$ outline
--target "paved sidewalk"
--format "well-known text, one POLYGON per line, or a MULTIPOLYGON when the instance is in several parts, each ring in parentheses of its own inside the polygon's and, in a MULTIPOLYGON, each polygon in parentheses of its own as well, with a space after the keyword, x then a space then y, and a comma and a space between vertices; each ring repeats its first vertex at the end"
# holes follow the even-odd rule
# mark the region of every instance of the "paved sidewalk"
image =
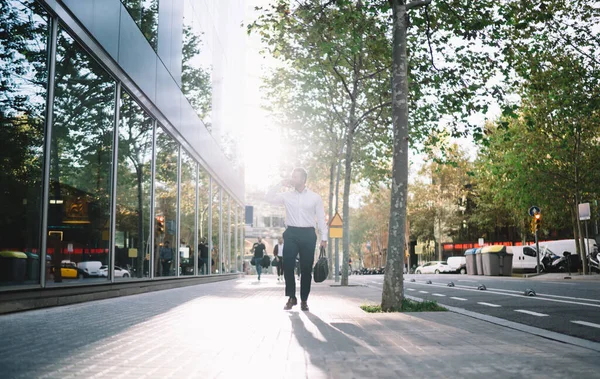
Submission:
POLYGON ((399 314, 366 314, 358 305, 379 302, 381 292, 371 287, 331 287, 329 283, 314 285, 309 303, 311 312, 284 311, 283 284, 277 283, 274 277, 265 275, 260 283, 253 277, 226 282, 214 283, 61 307, 0 316, 0 378, 333 378, 569 378, 598 377, 600 358, 596 352, 534 336, 450 312, 399 314))

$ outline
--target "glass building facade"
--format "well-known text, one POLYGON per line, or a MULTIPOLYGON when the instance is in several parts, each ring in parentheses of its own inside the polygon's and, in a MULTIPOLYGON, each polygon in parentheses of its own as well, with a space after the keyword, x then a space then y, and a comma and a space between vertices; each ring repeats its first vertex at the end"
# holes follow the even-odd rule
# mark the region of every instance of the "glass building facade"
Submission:
MULTIPOLYGON (((225 108, 222 100, 228 94, 213 91, 227 71, 218 65, 228 50, 218 43, 217 17, 208 16, 225 3, 215 0, 0 0, 0 292, 21 289, 223 274, 241 272, 243 245, 243 178, 230 158, 231 145, 225 149, 210 131, 220 128, 212 110, 225 108), (211 30, 211 40, 205 40, 206 30, 211 30)), ((243 0, 226 2, 237 3, 243 9, 243 0)))

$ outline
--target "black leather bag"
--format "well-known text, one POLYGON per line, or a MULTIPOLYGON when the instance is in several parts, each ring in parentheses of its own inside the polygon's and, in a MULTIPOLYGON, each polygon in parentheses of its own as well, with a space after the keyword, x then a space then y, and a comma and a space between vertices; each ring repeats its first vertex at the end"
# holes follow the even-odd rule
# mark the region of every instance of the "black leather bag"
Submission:
POLYGON ((264 268, 268 268, 271 264, 271 260, 269 256, 265 254, 262 259, 261 262, 261 266, 264 268))
POLYGON ((322 246, 320 249, 320 254, 318 259, 313 269, 313 277, 315 282, 320 283, 326 280, 328 275, 328 261, 326 257, 325 249, 322 246))
POLYGON ((255 257, 252 257, 250 263, 251 265, 255 266, 256 264, 256 262, 255 257))

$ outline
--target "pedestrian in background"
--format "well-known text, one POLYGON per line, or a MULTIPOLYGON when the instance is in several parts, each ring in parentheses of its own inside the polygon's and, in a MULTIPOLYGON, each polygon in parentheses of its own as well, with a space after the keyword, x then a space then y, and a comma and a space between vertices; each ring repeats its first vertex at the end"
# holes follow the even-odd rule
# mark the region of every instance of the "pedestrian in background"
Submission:
POLYGON ((274 258, 273 259, 272 265, 276 267, 277 271, 277 281, 280 282, 283 278, 282 279, 283 271, 283 261, 282 256, 283 254, 284 242, 283 238, 280 237, 278 240, 278 244, 275 245, 273 251, 274 258), (281 252, 281 257, 280 255, 281 252))
POLYGON ((279 204, 284 206, 286 211, 286 229, 283 235, 285 243, 283 254, 283 267, 286 286, 285 293, 289 298, 283 310, 288 310, 297 304, 294 270, 296 258, 299 254, 300 272, 301 277, 300 284, 301 310, 309 311, 307 300, 310 292, 315 251, 317 236, 315 232, 315 225, 318 225, 321 236, 320 246, 326 248, 327 244, 327 230, 323 202, 320 196, 306 187, 307 173, 304 168, 294 168, 291 179, 284 180, 270 189, 266 195, 265 200, 273 204, 279 204), (286 192, 279 192, 284 187, 292 187, 293 190, 286 192))
POLYGON ((170 241, 165 241, 163 245, 159 251, 159 257, 161 261, 162 267, 162 276, 170 276, 170 268, 173 258, 173 250, 170 246, 170 241))
POLYGON ((253 248, 252 248, 254 255, 255 260, 255 264, 258 276, 258 279, 260 282, 262 270, 262 264, 261 266, 262 261, 266 248, 266 246, 262 242, 262 238, 258 236, 258 242, 253 244, 253 248))

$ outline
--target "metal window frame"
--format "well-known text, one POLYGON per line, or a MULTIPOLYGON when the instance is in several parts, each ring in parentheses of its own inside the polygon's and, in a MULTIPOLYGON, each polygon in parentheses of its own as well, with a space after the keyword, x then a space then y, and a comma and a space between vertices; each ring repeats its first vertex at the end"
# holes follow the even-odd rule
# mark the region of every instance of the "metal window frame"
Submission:
POLYGON ((212 274, 212 263, 211 265, 213 247, 212 236, 212 213, 213 203, 212 205, 213 199, 213 181, 212 176, 209 175, 209 194, 208 198, 210 203, 208 207, 208 233, 207 237, 208 241, 208 253, 207 272, 208 276, 212 274))
POLYGON ((222 276, 224 269, 223 271, 224 263, 223 265, 224 255, 224 251, 223 247, 224 243, 223 238, 223 189, 219 186, 219 239, 218 237, 219 243, 220 266, 219 268, 220 270, 219 272, 222 276))
POLYGON ((46 288, 46 264, 48 232, 48 211, 50 184, 50 161, 51 157, 50 153, 52 138, 53 112, 56 63, 56 52, 58 29, 58 18, 49 15, 49 32, 47 45, 48 55, 48 74, 46 104, 45 128, 44 135, 45 140, 44 149, 44 161, 42 183, 42 197, 41 222, 40 261, 40 288, 46 288))
POLYGON ((193 247, 195 252, 194 257, 194 265, 193 276, 199 276, 198 267, 199 250, 198 247, 199 243, 198 228, 199 204, 199 163, 194 160, 195 166, 195 177, 196 181, 195 184, 195 194, 194 217, 194 243, 193 247))
POLYGON ((115 238, 116 228, 117 187, 118 163, 118 150, 119 134, 120 112, 121 90, 121 82, 117 80, 115 88, 115 108, 114 115, 113 138, 113 147, 111 184, 110 215, 109 248, 108 279, 111 283, 115 282, 114 272, 115 260, 115 250, 116 242, 115 238))
MULTIPOLYGON (((148 266, 149 270, 148 277, 150 279, 154 279, 155 267, 154 263, 156 251, 155 240, 156 217, 155 214, 156 210, 155 201, 155 193, 156 187, 155 183, 156 177, 156 156, 157 158, 156 148, 157 132, 158 124, 157 120, 153 119, 152 152, 151 177, 151 190, 150 213, 150 235, 151 239, 148 241, 149 247, 149 262, 148 266)), ((142 271, 143 269, 143 263, 142 265, 142 271)))
POLYGON ((174 138, 173 138, 177 144, 178 148, 177 171, 177 189, 176 212, 176 222, 174 247, 175 261, 175 277, 179 277, 180 275, 179 269, 180 265, 180 248, 181 240, 180 236, 181 216, 181 197, 182 175, 181 164, 182 166, 182 148, 180 143, 174 138))

